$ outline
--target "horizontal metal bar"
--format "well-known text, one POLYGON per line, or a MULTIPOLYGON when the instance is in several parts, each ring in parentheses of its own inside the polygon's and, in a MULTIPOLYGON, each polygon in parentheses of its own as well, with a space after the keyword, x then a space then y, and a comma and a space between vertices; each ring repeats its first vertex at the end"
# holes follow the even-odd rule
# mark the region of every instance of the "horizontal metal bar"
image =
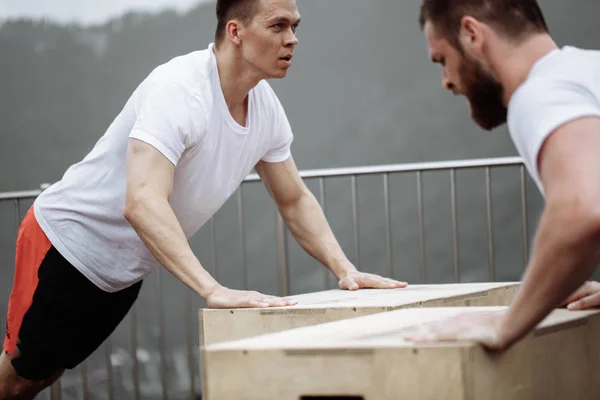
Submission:
MULTIPOLYGON (((390 173, 447 170, 456 169, 454 170, 490 167, 513 166, 519 166, 523 164, 522 158, 518 157, 507 157, 505 158, 497 158, 466 160, 435 162, 407 164, 386 165, 328 169, 320 169, 301 171, 300 174, 302 178, 342 177, 357 175, 368 175, 386 173, 390 173)), ((261 179, 255 174, 251 174, 244 180, 247 182, 258 181, 261 179)))
POLYGON ((41 194, 42 190, 32 190, 30 191, 24 191, 8 192, 0 193, 0 201, 6 200, 27 199, 31 199, 35 198, 41 194))
MULTIPOLYGON (((387 165, 356 167, 307 170, 299 172, 302 178, 346 177, 356 175, 369 175, 387 173, 416 172, 436 171, 441 170, 482 168, 487 167, 518 166, 523 165, 523 160, 519 157, 506 157, 504 158, 495 158, 449 161, 420 163, 387 165)), ((37 197, 43 190, 32 190, 30 191, 21 191, 0 193, 0 201, 31 198, 37 197)), ((253 182, 260 181, 260 177, 256 174, 251 174, 243 181, 248 182, 253 182)))

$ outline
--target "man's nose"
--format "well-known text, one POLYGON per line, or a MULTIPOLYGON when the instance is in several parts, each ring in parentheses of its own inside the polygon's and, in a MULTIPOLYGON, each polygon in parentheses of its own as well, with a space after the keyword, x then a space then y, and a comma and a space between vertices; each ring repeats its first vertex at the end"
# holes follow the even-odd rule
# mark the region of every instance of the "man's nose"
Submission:
POLYGON ((290 29, 290 34, 287 35, 284 43, 286 47, 293 47, 297 45, 299 41, 295 33, 291 30, 290 29))

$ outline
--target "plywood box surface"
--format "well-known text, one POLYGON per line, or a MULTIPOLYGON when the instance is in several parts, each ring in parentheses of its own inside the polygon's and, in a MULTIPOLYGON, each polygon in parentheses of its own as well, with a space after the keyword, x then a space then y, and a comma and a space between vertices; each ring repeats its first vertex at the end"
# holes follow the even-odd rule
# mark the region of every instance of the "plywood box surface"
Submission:
POLYGON ((205 350, 207 368, 204 397, 209 400, 242 399, 305 400, 330 398, 376 400, 417 399, 475 400, 480 399, 557 399, 600 399, 600 310, 573 312, 563 309, 556 310, 523 340, 503 354, 490 354, 474 343, 462 342, 421 345, 405 342, 398 332, 408 327, 423 323, 442 320, 466 312, 494 311, 504 308, 463 308, 430 308, 404 309, 280 332, 241 340, 210 345, 205 350))
POLYGON ((224 310, 202 309, 199 313, 199 329, 201 346, 296 328, 399 309, 415 307, 474 306, 496 306, 509 305, 518 290, 518 283, 466 283, 468 284, 411 285, 403 289, 346 291, 334 290, 291 296, 299 301, 298 305, 285 308, 224 310))

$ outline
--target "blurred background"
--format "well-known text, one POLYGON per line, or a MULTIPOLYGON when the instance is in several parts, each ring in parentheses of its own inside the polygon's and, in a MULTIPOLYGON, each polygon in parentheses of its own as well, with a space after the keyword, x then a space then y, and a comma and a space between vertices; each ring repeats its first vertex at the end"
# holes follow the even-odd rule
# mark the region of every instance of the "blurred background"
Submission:
MULTIPOLYGON (((294 64, 286 79, 271 82, 285 108, 295 134, 293 155, 301 170, 509 157, 517 155, 505 128, 484 133, 470 120, 467 102, 442 91, 440 69, 429 61, 424 37, 417 24, 419 1, 377 0, 303 0, 297 3, 302 19, 294 64)), ((83 158, 113 120, 137 85, 157 66, 178 55, 206 48, 213 39, 216 23, 214 2, 189 0, 153 1, 0 0, 0 192, 39 189, 41 184, 58 181, 67 167, 83 158)), ((364 271, 388 275, 414 284, 455 282, 458 265, 460 282, 519 280, 544 201, 529 177, 522 192, 522 167, 490 168, 489 215, 485 168, 457 170, 454 182, 449 171, 422 172, 421 212, 415 173, 362 176, 308 180, 309 187, 323 202, 332 228, 351 261, 364 271), (523 200, 527 211, 523 225, 523 200), (489 275, 493 263, 495 276, 489 275)), ((165 271, 147 278, 133 318, 129 316, 112 336, 81 368, 67 372, 61 382, 62 399, 127 399, 137 397, 184 399, 201 395, 197 357, 197 309, 205 305, 165 271)), ((273 294, 297 294, 335 288, 337 282, 288 235, 283 269, 278 244, 276 211, 261 182, 244 184, 242 207, 235 196, 191 241, 195 252, 206 268, 216 274, 221 283, 233 288, 246 287, 273 294)), ((558 44, 598 49, 600 41, 600 3, 594 0, 540 0, 552 33, 558 44)), ((17 211, 14 200, 0 201, 0 316, 3 326, 12 281, 16 226, 33 200, 21 200, 17 211)), ((38 398, 51 398, 48 390, 38 398)))

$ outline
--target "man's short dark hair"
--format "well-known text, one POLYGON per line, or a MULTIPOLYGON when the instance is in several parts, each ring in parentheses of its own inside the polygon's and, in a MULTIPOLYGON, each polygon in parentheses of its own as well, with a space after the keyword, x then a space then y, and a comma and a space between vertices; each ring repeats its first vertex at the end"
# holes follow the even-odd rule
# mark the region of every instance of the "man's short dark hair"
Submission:
POLYGON ((262 0, 217 0, 216 8, 217 24, 215 35, 215 45, 219 45, 222 41, 225 35, 226 27, 228 22, 234 19, 239 20, 244 23, 250 23, 259 10, 260 2, 262 0))
POLYGON ((466 16, 470 16, 493 27, 497 32, 512 41, 519 42, 534 33, 548 33, 548 28, 542 12, 536 0, 423 0, 419 20, 422 30, 427 22, 431 22, 444 38, 457 49, 461 49, 458 37, 462 18, 466 16))

